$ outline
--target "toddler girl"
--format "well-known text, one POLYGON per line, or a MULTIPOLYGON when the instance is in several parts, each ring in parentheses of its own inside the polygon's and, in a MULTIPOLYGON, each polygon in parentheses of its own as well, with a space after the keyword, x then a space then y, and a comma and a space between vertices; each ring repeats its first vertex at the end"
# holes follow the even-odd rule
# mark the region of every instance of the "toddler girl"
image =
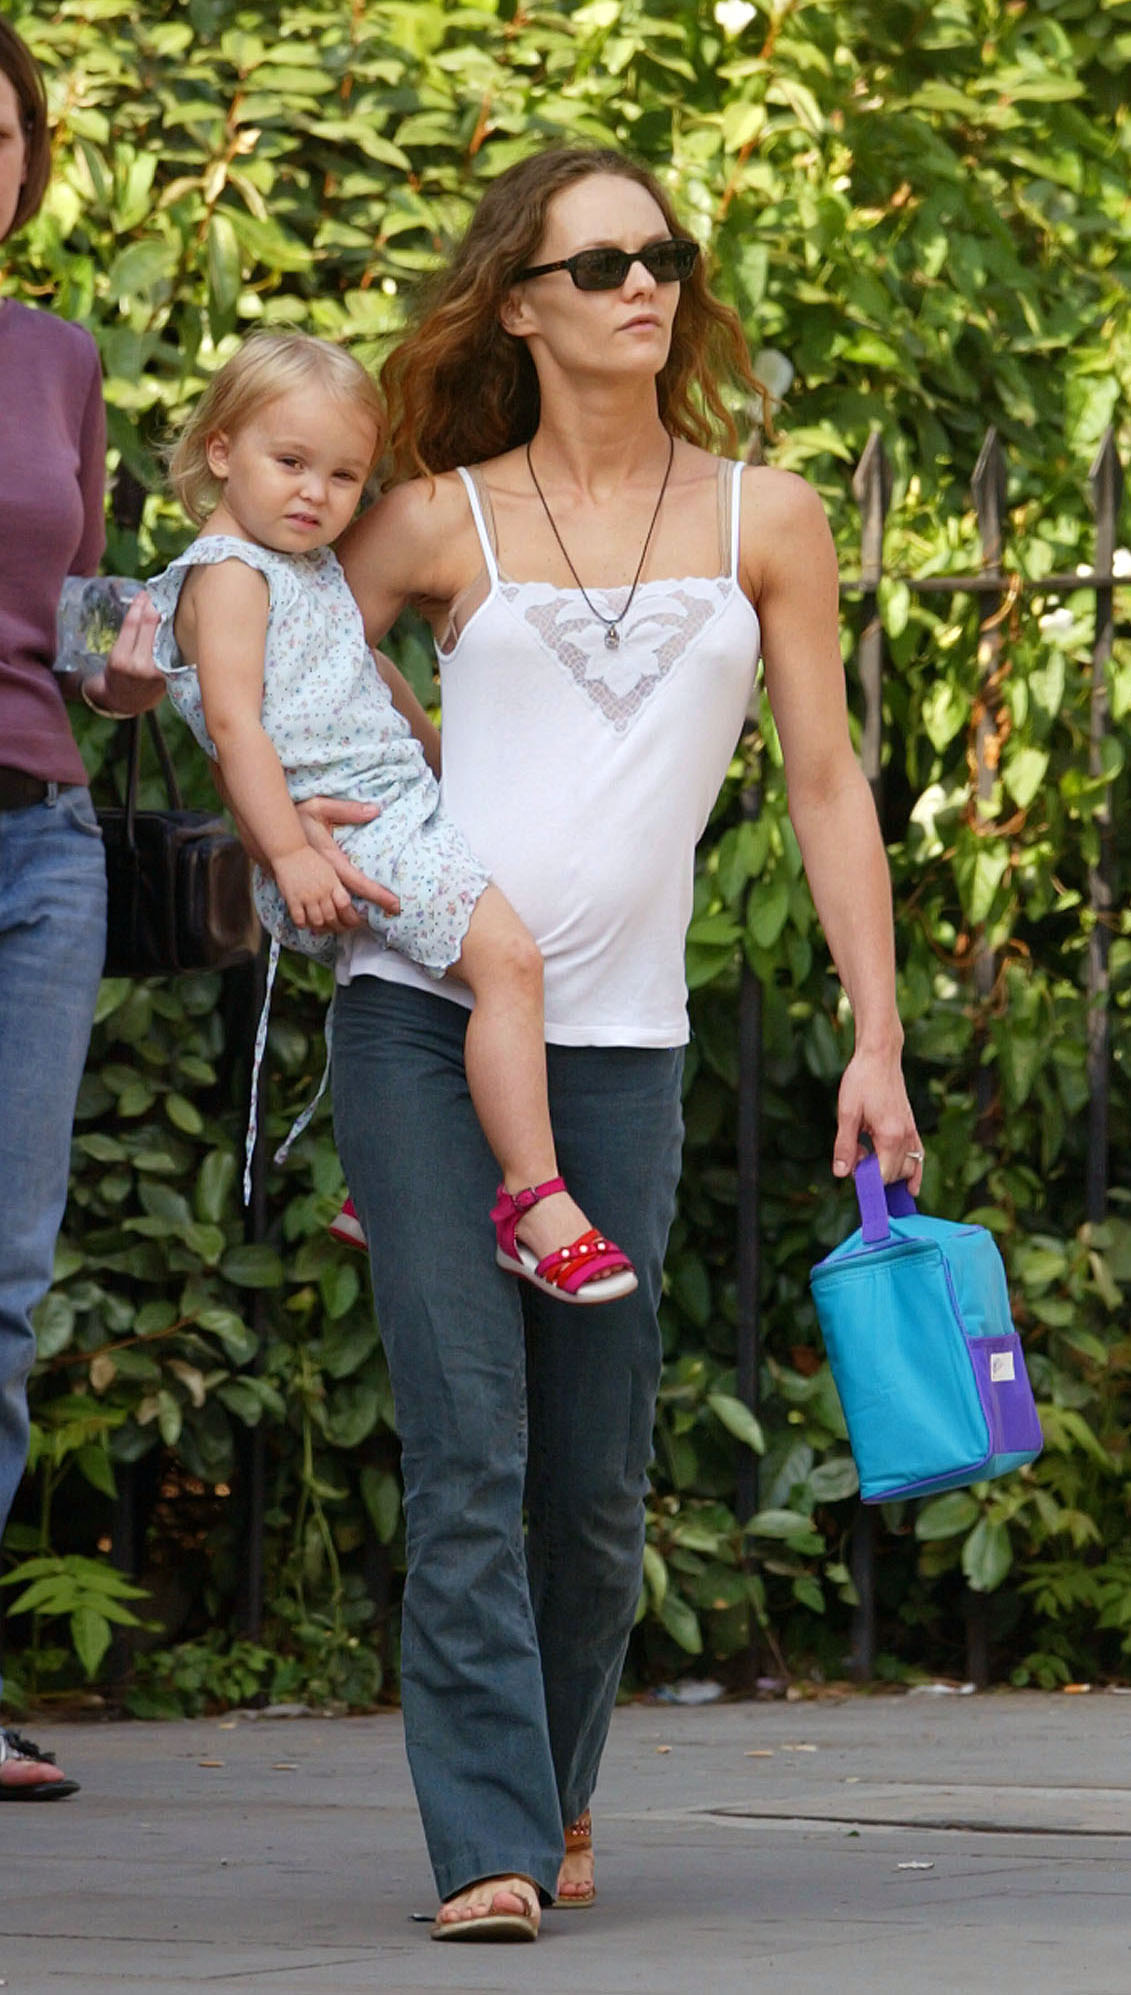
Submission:
POLYGON ((494 1210, 498 1264, 568 1302, 614 1301, 637 1287, 629 1257, 590 1226, 558 1176, 547 1102, 540 951, 508 902, 492 884, 439 804, 439 737, 397 670, 366 647, 362 619, 331 546, 352 518, 383 441, 383 408, 374 382, 353 358, 327 342, 294 333, 256 334, 217 373, 178 441, 169 467, 173 489, 202 532, 147 589, 161 619, 154 648, 175 705, 219 768, 225 795, 257 859, 256 900, 276 958, 279 942, 330 961, 337 950, 334 930, 355 906, 382 940, 436 977, 456 976, 473 992, 464 1056, 471 1099, 503 1176, 494 1210), (371 899, 351 898, 332 864, 307 843, 295 802, 321 794, 347 796, 374 806, 370 819, 336 834, 354 866, 392 890, 390 913, 371 899))

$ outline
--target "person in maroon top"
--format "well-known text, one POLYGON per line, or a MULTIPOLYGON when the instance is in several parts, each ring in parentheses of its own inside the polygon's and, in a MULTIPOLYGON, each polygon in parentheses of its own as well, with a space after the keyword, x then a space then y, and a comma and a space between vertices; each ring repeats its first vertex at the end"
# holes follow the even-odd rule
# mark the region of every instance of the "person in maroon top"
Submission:
MULTIPOLYGON (((51 1283, 55 1240, 66 1200, 72 1122, 104 956, 106 881, 101 839, 54 663, 56 609, 65 576, 93 574, 104 549, 105 424, 97 350, 90 333, 9 297, 0 297, 0 1533, 25 1466, 28 1436, 26 1380, 36 1349, 29 1314, 51 1283)), ((43 79, 25 43, 0 20, 0 244, 36 213, 51 169, 43 79)), ((138 597, 103 671, 83 683, 82 695, 96 711, 123 718, 157 704, 164 684, 151 662, 154 615, 145 597, 138 597)), ((48 1753, 0 1726, 0 1800, 57 1799, 77 1791, 48 1753)))

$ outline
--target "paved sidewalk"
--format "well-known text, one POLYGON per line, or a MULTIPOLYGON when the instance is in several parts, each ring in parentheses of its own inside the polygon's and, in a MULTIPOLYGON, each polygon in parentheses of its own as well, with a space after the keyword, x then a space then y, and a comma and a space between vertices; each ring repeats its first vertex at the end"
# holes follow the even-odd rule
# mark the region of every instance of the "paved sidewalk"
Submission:
POLYGON ((804 1703, 626 1707, 617 1713, 596 1802, 600 1899, 591 1911, 549 1913, 537 1947, 436 1947, 409 1914, 434 1909, 430 1877, 408 1778, 399 1719, 211 1721, 34 1728, 84 1787, 67 1803, 0 1808, 0 1982, 9 1995, 188 1995, 425 1995, 425 1991, 608 1995, 1006 1995, 1130 1995, 1131 1967, 1131 1698, 1025 1694, 887 1696, 804 1703))

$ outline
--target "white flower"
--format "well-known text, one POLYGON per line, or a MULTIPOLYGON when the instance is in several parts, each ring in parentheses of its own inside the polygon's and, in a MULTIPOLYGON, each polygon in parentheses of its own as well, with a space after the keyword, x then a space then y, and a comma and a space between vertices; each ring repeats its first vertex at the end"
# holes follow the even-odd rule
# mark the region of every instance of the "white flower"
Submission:
POLYGON ((1112 574, 1119 578, 1131 578, 1131 549, 1120 547, 1114 551, 1112 562, 1112 574))
POLYGON ((716 22, 728 36, 737 36, 755 16, 756 8, 745 0, 718 0, 713 13, 716 22))
MULTIPOLYGON (((758 380, 765 388, 774 402, 781 402, 787 393, 794 377, 794 367, 788 356, 775 348, 764 348, 759 350, 754 359, 753 370, 758 380)), ((726 4, 726 0, 720 0, 720 4, 726 4)))
POLYGON ((1044 613, 1038 620, 1039 629, 1048 636, 1056 636, 1070 633, 1074 627, 1075 620, 1072 611, 1064 605, 1044 613))

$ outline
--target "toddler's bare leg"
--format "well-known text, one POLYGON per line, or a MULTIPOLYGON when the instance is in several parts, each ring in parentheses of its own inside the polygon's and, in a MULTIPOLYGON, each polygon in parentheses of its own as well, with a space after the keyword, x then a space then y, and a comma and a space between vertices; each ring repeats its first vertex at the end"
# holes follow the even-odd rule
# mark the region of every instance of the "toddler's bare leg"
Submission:
MULTIPOLYGON (((542 957, 532 937, 500 890, 488 885, 474 909, 460 956, 450 973, 469 986, 475 999, 466 1034, 464 1063, 473 1104, 508 1191, 515 1192, 559 1175, 548 1105, 544 1034, 542 957)), ((539 1258, 579 1237, 592 1224, 568 1193, 558 1193, 533 1206, 518 1225, 519 1237, 539 1258)))

